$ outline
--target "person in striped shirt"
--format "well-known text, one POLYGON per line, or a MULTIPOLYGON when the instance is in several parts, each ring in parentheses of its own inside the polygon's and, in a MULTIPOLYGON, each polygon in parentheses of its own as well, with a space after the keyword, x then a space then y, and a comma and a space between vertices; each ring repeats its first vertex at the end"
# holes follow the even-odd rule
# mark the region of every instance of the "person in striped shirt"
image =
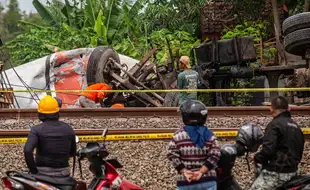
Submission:
POLYGON ((179 108, 185 126, 175 132, 168 146, 168 154, 167 156, 178 173, 176 177, 177 190, 217 190, 216 177, 216 173, 215 169, 220 157, 220 148, 218 144, 216 136, 213 133, 205 124, 208 112, 207 107, 202 102, 195 100, 186 100, 179 108))

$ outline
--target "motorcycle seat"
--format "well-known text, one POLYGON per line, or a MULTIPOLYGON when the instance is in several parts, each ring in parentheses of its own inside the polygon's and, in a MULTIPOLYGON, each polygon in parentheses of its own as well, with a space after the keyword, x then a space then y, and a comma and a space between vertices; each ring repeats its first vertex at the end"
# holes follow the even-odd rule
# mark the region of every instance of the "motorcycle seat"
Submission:
POLYGON ((52 177, 40 175, 32 175, 34 176, 36 180, 48 183, 52 185, 65 186, 75 186, 77 185, 77 181, 74 178, 70 177, 52 177))
POLYGON ((17 174, 27 179, 35 181, 39 181, 45 183, 43 182, 56 186, 71 186, 69 187, 75 186, 77 185, 77 181, 73 178, 69 176, 70 177, 53 177, 41 175, 30 174, 26 173, 19 173, 17 174))

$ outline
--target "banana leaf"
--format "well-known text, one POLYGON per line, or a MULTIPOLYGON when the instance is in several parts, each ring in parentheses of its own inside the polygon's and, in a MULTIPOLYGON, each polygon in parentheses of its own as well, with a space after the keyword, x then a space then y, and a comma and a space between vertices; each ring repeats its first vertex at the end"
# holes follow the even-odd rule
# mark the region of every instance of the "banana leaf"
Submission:
MULTIPOLYGON (((86 0, 85 9, 84 9, 85 11, 85 15, 86 19, 89 23, 89 25, 94 26, 96 22, 96 12, 94 8, 95 4, 94 2, 96 1, 92 0, 86 0)), ((85 25, 88 25, 85 21, 84 26, 85 28, 85 25)))
POLYGON ((104 18, 102 10, 100 10, 100 11, 97 18, 94 28, 95 33, 96 31, 97 36, 102 37, 104 40, 104 44, 108 44, 107 37, 107 27, 104 25, 104 21, 103 23, 104 18))
POLYGON ((38 0, 33 0, 33 2, 32 2, 34 6, 39 14, 47 23, 48 24, 54 26, 52 25, 56 25, 57 21, 56 20, 47 8, 38 0))

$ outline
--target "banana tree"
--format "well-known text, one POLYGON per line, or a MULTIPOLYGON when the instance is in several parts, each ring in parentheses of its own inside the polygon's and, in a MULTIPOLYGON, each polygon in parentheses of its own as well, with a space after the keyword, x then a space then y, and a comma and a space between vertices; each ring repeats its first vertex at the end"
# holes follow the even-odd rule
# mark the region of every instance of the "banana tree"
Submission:
POLYGON ((92 37, 92 45, 96 46, 102 44, 106 45, 119 42, 124 38, 131 35, 138 37, 138 32, 135 27, 137 22, 135 18, 143 7, 143 0, 138 0, 134 2, 129 0, 75 0, 71 1, 67 0, 63 3, 58 0, 54 0, 47 5, 43 5, 39 0, 33 0, 33 5, 44 20, 51 26, 61 26, 65 24, 71 28, 76 29, 81 29, 87 27, 93 28, 97 35, 92 37))
POLYGON ((63 23, 67 24, 71 27, 75 28, 80 29, 83 27, 84 13, 83 9, 79 8, 78 7, 78 6, 81 2, 76 1, 78 0, 73 0, 71 5, 68 0, 65 0, 65 3, 62 2, 58 0, 47 1, 47 5, 42 4, 39 0, 33 0, 33 4, 37 11, 47 24, 54 27, 60 27, 63 23))

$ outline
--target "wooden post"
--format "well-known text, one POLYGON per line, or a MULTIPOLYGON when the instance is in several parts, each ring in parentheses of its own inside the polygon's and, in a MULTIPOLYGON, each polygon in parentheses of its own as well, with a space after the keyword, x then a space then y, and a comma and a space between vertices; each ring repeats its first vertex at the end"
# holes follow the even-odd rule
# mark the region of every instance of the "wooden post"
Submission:
POLYGON ((277 0, 271 0, 273 12, 274 20, 274 24, 276 40, 276 45, 278 52, 279 61, 279 65, 285 65, 286 63, 285 58, 285 54, 284 50, 283 45, 281 42, 281 26, 279 16, 277 0))
POLYGON ((261 62, 260 60, 262 66, 266 66, 264 65, 263 54, 263 47, 264 49, 262 36, 262 32, 260 29, 260 58, 261 62))
POLYGON ((310 0, 305 0, 304 7, 304 12, 308 12, 309 11, 310 1, 310 0))

